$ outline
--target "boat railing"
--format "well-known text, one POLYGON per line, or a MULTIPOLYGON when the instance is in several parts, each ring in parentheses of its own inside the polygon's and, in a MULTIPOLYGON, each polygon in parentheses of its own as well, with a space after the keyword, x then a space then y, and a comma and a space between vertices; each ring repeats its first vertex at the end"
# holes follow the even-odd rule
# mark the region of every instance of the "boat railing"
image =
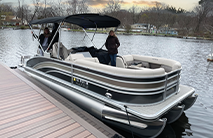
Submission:
POLYGON ((66 62, 55 59, 48 58, 42 57, 33 57, 36 58, 40 58, 36 64, 36 62, 32 63, 30 59, 27 63, 29 67, 30 66, 38 70, 42 70, 46 73, 51 75, 58 74, 61 72, 65 72, 67 75, 69 83, 79 85, 77 86, 83 87, 79 84, 76 84, 75 79, 80 82, 89 84, 96 92, 105 97, 107 92, 112 94, 112 99, 114 99, 124 103, 128 101, 122 100, 124 99, 140 97, 137 101, 132 100, 129 104, 151 104, 161 102, 178 93, 179 91, 179 85, 181 68, 170 72, 163 75, 156 76, 142 77, 120 76, 122 75, 111 74, 107 71, 103 72, 99 70, 80 65, 73 62, 71 63, 66 62), (146 101, 148 98, 152 98, 151 102, 146 101), (114 95, 121 95, 120 99, 114 95), (45 71, 45 70, 50 69, 50 71, 45 71))

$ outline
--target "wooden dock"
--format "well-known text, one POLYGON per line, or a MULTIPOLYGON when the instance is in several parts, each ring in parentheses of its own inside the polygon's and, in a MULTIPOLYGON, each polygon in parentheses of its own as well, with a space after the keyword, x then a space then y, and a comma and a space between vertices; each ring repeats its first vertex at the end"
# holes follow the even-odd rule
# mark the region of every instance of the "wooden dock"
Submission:
POLYGON ((69 137, 78 138, 101 138, 112 137, 118 133, 111 129, 104 124, 81 109, 72 103, 49 88, 34 80, 20 71, 16 71, 12 70, 4 65, 0 64, 0 137, 9 137, 20 138, 27 137, 31 138, 38 137, 42 137, 51 138, 56 137, 65 138, 69 137))

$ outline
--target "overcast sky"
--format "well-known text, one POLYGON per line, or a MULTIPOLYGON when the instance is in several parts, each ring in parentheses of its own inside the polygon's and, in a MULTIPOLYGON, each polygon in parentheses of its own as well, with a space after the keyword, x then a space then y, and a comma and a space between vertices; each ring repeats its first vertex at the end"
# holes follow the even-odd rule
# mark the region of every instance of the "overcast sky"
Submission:
MULTIPOLYGON (((128 8, 132 6, 133 5, 141 6, 144 7, 149 6, 153 6, 155 2, 158 2, 167 4, 178 8, 180 7, 186 10, 191 10, 197 5, 199 0, 123 0, 122 7, 122 9, 128 8)), ((99 8, 104 7, 104 5, 109 1, 107 0, 86 0, 91 7, 95 8, 99 8)), ((0 0, 2 4, 3 3, 15 5, 19 4, 18 3, 18 0, 0 0)), ((20 0, 27 4, 32 4, 32 1, 34 0, 20 0)), ((58 2, 59 0, 52 0, 58 2)), ((61 0, 63 2, 68 0, 61 0)), ((39 1, 43 1, 45 0, 41 0, 39 1)), ((46 0, 48 1, 50 0, 46 0)))

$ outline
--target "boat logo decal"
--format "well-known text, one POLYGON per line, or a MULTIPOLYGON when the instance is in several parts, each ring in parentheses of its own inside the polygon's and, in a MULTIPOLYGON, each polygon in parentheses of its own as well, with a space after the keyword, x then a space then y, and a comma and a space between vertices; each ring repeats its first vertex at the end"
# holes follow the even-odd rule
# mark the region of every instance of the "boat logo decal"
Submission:
POLYGON ((81 87, 88 89, 89 83, 86 81, 81 79, 75 78, 73 78, 73 83, 81 87))

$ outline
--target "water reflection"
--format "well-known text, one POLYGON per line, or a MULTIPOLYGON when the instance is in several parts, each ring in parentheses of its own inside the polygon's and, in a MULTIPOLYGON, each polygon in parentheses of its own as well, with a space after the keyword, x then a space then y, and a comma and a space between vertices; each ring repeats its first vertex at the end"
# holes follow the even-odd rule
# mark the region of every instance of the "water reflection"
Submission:
MULTIPOLYGON (((191 129, 191 124, 189 122, 189 118, 185 115, 187 114, 183 113, 178 120, 171 124, 167 124, 164 129, 163 132, 156 138, 181 138, 187 136, 193 136, 193 131, 191 129)), ((118 129, 120 128, 116 128, 113 126, 108 125, 111 127, 119 133, 126 137, 127 138, 132 138, 132 134, 129 132, 123 132, 125 131, 118 129)), ((139 137, 135 135, 134 135, 134 138, 141 138, 143 137, 139 137)), ((146 138, 145 136, 144 138, 146 138)))
POLYGON ((164 130, 158 138, 182 138, 184 136, 193 136, 193 132, 191 130, 191 123, 190 125, 189 120, 185 113, 183 113, 177 121, 169 125, 166 125, 166 126, 164 130))

